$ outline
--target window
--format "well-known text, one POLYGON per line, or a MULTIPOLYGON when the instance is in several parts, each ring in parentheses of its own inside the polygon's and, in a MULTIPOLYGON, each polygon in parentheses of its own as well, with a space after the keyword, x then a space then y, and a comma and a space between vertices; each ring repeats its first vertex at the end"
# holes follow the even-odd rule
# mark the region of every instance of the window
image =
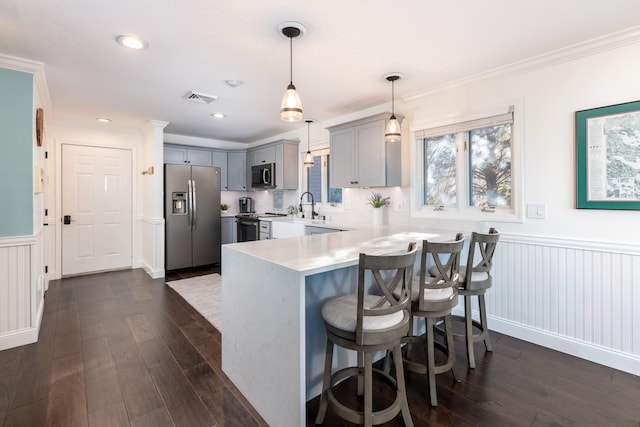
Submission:
POLYGON ((501 115, 425 130, 417 133, 418 142, 423 154, 423 197, 422 204, 440 210, 450 208, 461 210, 468 208, 482 208, 486 210, 512 208, 512 144, 513 110, 501 115))
POLYGON ((333 205, 342 203, 342 188, 331 188, 329 185, 330 181, 329 158, 329 150, 313 151, 314 159, 314 167, 307 168, 307 190, 313 195, 315 203, 328 203, 333 205))

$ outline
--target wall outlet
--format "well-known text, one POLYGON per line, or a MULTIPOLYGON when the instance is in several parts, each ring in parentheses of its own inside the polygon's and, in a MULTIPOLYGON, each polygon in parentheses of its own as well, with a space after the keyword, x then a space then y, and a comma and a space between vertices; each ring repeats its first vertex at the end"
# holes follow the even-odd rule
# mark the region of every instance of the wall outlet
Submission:
POLYGON ((395 213, 396 212, 402 212, 404 208, 403 200, 395 200, 393 205, 395 213))

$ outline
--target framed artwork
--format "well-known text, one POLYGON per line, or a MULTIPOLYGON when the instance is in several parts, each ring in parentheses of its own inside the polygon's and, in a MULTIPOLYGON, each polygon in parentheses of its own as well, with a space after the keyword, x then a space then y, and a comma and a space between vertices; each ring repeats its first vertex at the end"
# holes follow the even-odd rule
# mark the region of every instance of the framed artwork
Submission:
POLYGON ((640 210, 640 101, 626 103, 575 112, 576 128, 576 166, 577 170, 576 209, 605 209, 640 210))

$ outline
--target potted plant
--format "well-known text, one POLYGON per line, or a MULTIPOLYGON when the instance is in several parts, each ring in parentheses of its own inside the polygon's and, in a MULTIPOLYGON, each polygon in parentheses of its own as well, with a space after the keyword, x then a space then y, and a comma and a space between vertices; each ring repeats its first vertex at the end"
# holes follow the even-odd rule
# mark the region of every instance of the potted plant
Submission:
POLYGON ((381 225, 384 221, 383 216, 384 212, 381 208, 390 205, 390 197, 383 197, 380 193, 372 192, 370 197, 367 199, 367 203, 373 207, 373 225, 381 225))
POLYGON ((221 211, 223 214, 227 213, 229 209, 229 205, 225 203, 221 203, 220 206, 221 211))

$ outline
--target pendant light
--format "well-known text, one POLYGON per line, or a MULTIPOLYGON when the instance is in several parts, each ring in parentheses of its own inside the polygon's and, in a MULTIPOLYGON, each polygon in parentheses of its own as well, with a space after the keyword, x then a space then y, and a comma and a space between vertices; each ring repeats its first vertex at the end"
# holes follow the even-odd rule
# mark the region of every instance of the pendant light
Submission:
POLYGON ((389 143, 400 142, 401 140, 401 131, 400 124, 397 119, 395 115, 394 104, 394 83, 402 77, 402 74, 398 73, 391 73, 384 76, 385 79, 391 82, 392 86, 392 112, 391 116, 388 121, 385 131, 385 142, 389 143))
POLYGON ((304 121, 307 123, 308 131, 308 140, 307 138, 308 145, 308 149, 305 157, 304 166, 308 168, 310 168, 314 166, 314 161, 313 157, 310 152, 309 146, 310 142, 310 124, 314 121, 312 120, 308 119, 304 121))
POLYGON ((282 100, 280 113, 282 120, 290 122, 300 121, 302 118, 303 110, 300 98, 292 81, 292 39, 299 36, 303 33, 304 27, 298 23, 292 22, 288 22, 280 25, 280 29, 283 35, 289 39, 290 43, 290 81, 282 100))

